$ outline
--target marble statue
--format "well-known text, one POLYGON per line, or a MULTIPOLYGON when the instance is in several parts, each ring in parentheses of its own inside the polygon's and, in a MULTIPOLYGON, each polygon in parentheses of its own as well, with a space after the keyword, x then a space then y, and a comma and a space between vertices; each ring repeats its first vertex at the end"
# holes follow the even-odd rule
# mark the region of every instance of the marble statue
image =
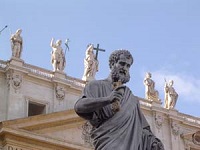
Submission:
POLYGON ((129 69, 133 63, 133 58, 130 52, 126 50, 115 50, 110 56, 109 61, 110 73, 107 79, 99 80, 93 80, 87 83, 80 98, 76 103, 74 107, 76 113, 81 117, 85 119, 91 124, 92 128, 88 134, 92 139, 95 150, 164 150, 164 147, 161 141, 156 137, 152 134, 150 127, 141 110, 139 101, 138 97, 133 95, 131 90, 125 85, 130 79, 129 69))
POLYGON ((66 62, 65 57, 64 51, 63 50, 61 46, 62 42, 61 40, 57 40, 55 44, 54 41, 54 39, 52 38, 50 45, 52 48, 51 56, 51 60, 54 72, 55 71, 63 71, 65 67, 66 62))
POLYGON ((96 60, 95 55, 93 51, 94 48, 92 44, 89 44, 86 50, 84 62, 84 73, 82 79, 82 80, 86 81, 90 81, 95 79, 96 72, 98 71, 98 60, 96 60))
POLYGON ((178 94, 177 93, 173 87, 174 82, 172 81, 174 80, 170 80, 168 84, 166 81, 164 89, 165 93, 165 103, 164 107, 168 109, 174 109, 175 106, 178 98, 178 94))
POLYGON ((145 98, 149 100, 158 101, 160 101, 159 96, 159 94, 157 90, 155 90, 155 83, 151 78, 152 76, 150 72, 147 72, 143 82, 144 82, 145 88, 145 98))
POLYGON ((15 34, 11 35, 11 39, 10 37, 11 42, 12 54, 13 57, 20 58, 21 56, 23 45, 23 40, 20 34, 21 34, 22 30, 20 29, 18 29, 15 34))

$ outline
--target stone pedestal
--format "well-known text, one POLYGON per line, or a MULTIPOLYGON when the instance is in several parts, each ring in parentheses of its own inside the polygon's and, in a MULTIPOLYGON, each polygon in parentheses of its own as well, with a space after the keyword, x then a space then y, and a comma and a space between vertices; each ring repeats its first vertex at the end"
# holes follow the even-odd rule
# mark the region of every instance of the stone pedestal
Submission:
POLYGON ((177 116, 178 114, 178 110, 174 109, 169 109, 169 115, 173 116, 177 116))
POLYGON ((55 78, 66 79, 66 74, 62 71, 56 71, 54 72, 53 73, 53 77, 55 78))
POLYGON ((22 67, 24 63, 24 61, 22 59, 14 57, 11 57, 10 61, 9 62, 10 65, 22 67))
POLYGON ((161 107, 162 102, 160 101, 151 101, 152 107, 154 106, 155 107, 161 107))

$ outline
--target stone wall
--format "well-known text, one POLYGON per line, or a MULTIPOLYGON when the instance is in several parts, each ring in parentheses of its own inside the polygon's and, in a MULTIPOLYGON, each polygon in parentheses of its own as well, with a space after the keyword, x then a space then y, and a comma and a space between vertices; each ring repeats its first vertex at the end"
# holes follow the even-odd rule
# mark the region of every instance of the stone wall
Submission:
POLYGON ((4 61, 0 61, 0 97, 1 101, 0 110, 0 121, 13 119, 27 117, 29 109, 29 105, 31 102, 34 106, 44 106, 45 108, 44 113, 49 113, 66 110, 73 108, 74 104, 79 97, 84 86, 85 82, 79 79, 73 78, 67 75, 63 72, 54 72, 41 68, 31 65, 25 63, 20 59, 12 59, 6 62, 4 61))

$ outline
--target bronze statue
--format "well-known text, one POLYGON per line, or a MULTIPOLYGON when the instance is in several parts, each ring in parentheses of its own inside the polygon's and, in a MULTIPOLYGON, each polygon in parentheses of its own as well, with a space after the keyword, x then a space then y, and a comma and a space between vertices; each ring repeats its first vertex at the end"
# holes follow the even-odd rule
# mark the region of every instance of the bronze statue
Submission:
POLYGON ((88 121, 87 124, 90 123, 92 127, 88 134, 92 139, 95 150, 164 150, 164 146, 160 140, 154 136, 150 129, 149 125, 140 109, 139 99, 133 95, 130 89, 125 85, 130 79, 129 69, 133 63, 133 58, 129 51, 125 50, 115 50, 110 56, 109 61, 109 65, 111 70, 110 74, 107 79, 101 80, 94 80, 88 83, 85 87, 82 94, 81 98, 77 102, 74 107, 77 114, 88 121))

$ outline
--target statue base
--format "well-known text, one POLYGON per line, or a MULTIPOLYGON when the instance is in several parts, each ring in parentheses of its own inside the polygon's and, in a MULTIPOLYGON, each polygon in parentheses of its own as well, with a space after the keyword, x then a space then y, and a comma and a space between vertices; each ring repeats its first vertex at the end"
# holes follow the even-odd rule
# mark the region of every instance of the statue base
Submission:
POLYGON ((12 65, 17 66, 21 66, 22 67, 24 63, 24 61, 22 59, 15 57, 12 56, 10 60, 9 59, 9 64, 12 65))
POLYGON ((66 74, 62 71, 54 71, 53 74, 54 78, 57 78, 66 79, 66 74))
POLYGON ((169 109, 169 114, 174 115, 172 116, 177 116, 178 114, 178 110, 174 109, 169 109))
POLYGON ((160 107, 162 104, 162 102, 157 100, 158 101, 153 101, 151 102, 152 106, 155 106, 160 107))

